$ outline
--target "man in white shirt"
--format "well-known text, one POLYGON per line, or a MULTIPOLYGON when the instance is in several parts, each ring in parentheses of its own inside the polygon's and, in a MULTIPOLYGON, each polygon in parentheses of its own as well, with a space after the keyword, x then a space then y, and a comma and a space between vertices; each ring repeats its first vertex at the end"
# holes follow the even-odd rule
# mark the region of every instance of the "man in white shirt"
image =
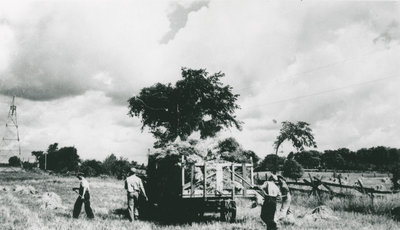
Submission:
POLYGON ((84 203, 85 209, 86 214, 89 219, 93 219, 94 215, 90 204, 89 182, 83 177, 83 173, 78 173, 77 177, 80 181, 80 187, 78 188, 74 188, 71 190, 78 192, 79 195, 75 203, 73 211, 73 218, 78 218, 81 211, 82 205, 82 203, 84 203))
POLYGON ((130 176, 126 178, 125 183, 125 188, 127 191, 127 199, 129 215, 129 219, 131 222, 136 219, 137 219, 139 215, 138 206, 139 195, 141 194, 145 197, 146 201, 148 200, 142 181, 139 177, 136 176, 136 169, 131 167, 130 172, 130 176))
POLYGON ((258 187, 258 189, 262 191, 264 198, 264 200, 261 211, 261 219, 266 223, 267 227, 268 230, 276 230, 277 228, 277 224, 275 220, 275 215, 277 207, 277 199, 279 199, 281 195, 280 190, 276 183, 278 180, 277 176, 273 174, 269 178, 262 186, 258 187))

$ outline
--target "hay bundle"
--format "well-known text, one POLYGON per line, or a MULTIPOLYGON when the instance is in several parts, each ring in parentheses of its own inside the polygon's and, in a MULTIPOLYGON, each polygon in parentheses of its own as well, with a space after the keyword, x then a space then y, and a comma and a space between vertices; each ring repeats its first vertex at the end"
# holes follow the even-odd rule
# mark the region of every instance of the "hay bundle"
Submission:
POLYGON ((8 207, 4 206, 0 206, 0 223, 5 223, 10 220, 11 216, 10 213, 10 209, 8 207))
POLYGON ((35 194, 37 193, 36 189, 32 186, 26 186, 16 185, 13 191, 16 192, 18 192, 20 194, 35 194))
POLYGON ((321 219, 328 220, 338 220, 338 217, 334 216, 334 214, 333 210, 326 206, 322 205, 323 206, 319 206, 309 212, 308 212, 302 217, 306 220, 316 221, 321 219))
POLYGON ((2 191, 6 192, 11 190, 9 186, 2 186, 4 187, 0 187, 0 191, 2 191))
POLYGON ((60 197, 56 193, 52 192, 46 192, 41 196, 40 201, 41 206, 39 206, 43 209, 62 209, 66 208, 62 205, 62 201, 60 197))

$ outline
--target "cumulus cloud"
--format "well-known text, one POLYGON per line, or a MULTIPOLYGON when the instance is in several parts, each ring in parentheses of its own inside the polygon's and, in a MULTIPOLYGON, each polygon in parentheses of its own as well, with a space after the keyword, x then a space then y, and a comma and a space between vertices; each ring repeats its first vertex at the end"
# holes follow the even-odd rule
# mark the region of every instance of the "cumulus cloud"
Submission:
POLYGON ((160 42, 164 44, 168 43, 170 40, 174 39, 175 36, 179 31, 180 30, 185 27, 188 19, 189 13, 198 11, 199 10, 204 7, 208 7, 208 1, 194 1, 192 2, 175 2, 171 3, 171 11, 168 15, 168 18, 170 22, 170 29, 163 37, 160 42), (186 3, 187 6, 183 5, 186 3))
POLYGON ((2 24, 14 38, 9 42, 15 44, 15 50, 10 55, 7 68, 1 72, 0 93, 7 95, 16 95, 27 99, 43 101, 84 94, 87 90, 100 90, 116 99, 125 101, 134 91, 138 89, 137 85, 143 85, 155 77, 147 76, 146 69, 154 59, 149 56, 156 48, 154 41, 158 41, 167 25, 163 5, 136 4, 124 2, 93 4, 88 1, 82 2, 31 2, 28 14, 11 16, 7 25, 2 24))
MULTIPOLYGON (((127 117, 126 100, 142 88, 158 82, 173 82, 180 79, 180 67, 205 68, 211 73, 222 71, 227 75, 222 81, 233 86, 235 92, 240 94, 239 103, 243 109, 237 111, 238 119, 244 121, 243 131, 228 130, 220 136, 235 136, 246 149, 252 149, 262 156, 273 151, 272 144, 279 131, 280 122, 302 120, 310 123, 314 131, 320 150, 339 147, 357 148, 384 145, 400 147, 394 137, 399 135, 399 124, 396 119, 400 114, 397 91, 400 53, 398 16, 400 8, 397 2, 328 2, 306 1, 285 2, 271 1, 193 1, 93 2, 89 1, 71 2, 59 1, 39 2, 33 1, 0 8, 0 94, 21 96, 26 109, 25 124, 26 148, 41 142, 33 136, 44 137, 46 146, 57 139, 70 144, 79 143, 80 148, 95 155, 100 151, 102 156, 111 151, 129 152, 133 148, 151 148, 152 138, 146 132, 140 133, 140 121, 127 117), (84 144, 93 140, 97 135, 101 141, 101 146, 94 148, 84 144), (68 124, 68 128, 61 132, 61 124, 68 124), (135 143, 148 143, 146 147, 135 143)), ((290 151, 290 146, 282 146, 285 152, 290 151)))

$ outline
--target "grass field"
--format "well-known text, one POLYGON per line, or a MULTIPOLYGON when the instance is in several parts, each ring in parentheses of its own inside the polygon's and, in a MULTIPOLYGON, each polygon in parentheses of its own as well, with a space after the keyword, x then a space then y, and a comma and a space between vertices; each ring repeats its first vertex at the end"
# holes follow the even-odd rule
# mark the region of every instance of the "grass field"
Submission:
MULTIPOLYGON (((242 201, 238 202, 238 214, 236 223, 219 222, 217 214, 207 214, 202 221, 192 223, 166 224, 150 221, 139 221, 131 223, 117 211, 126 208, 126 196, 123 186, 123 182, 113 179, 88 178, 91 185, 91 199, 96 218, 89 221, 83 211, 79 219, 72 219, 72 208, 77 196, 70 188, 78 186, 78 180, 73 177, 63 177, 41 174, 35 174, 23 172, 1 172, 0 177, 0 229, 94 229, 98 230, 107 229, 153 229, 160 230, 181 229, 227 230, 236 229, 266 229, 259 217, 260 207, 250 209, 250 203, 242 201), (61 206, 56 209, 42 207, 42 194, 47 192, 53 192, 61 198, 61 206)), ((282 224, 282 229, 361 229, 400 229, 400 223, 394 221, 384 212, 380 215, 354 212, 350 211, 353 206, 349 205, 344 205, 346 201, 332 201, 326 204, 335 209, 334 213, 335 219, 323 219, 311 220, 301 217, 319 204, 315 199, 299 195, 294 198, 293 207, 296 225, 288 225, 282 224)), ((391 200, 386 201, 393 205, 391 200)))

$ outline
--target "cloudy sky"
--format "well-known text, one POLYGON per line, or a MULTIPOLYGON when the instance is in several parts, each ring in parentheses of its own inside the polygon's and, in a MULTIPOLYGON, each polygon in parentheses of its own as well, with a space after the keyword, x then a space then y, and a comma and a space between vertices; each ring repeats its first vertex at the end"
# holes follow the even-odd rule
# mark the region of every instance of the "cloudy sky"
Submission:
MULTIPOLYGON (((222 81, 230 85, 241 95, 238 102, 242 108, 237 111, 238 119, 244 122, 242 131, 231 129, 220 134, 218 138, 233 136, 247 149, 251 149, 261 156, 274 152, 272 145, 282 121, 305 121, 311 124, 319 150, 347 147, 353 150, 380 145, 400 148, 400 121, 400 2, 296 1, 182 1, 49 1, 0 1, 0 122, 5 124, 12 94, 16 97, 23 158, 28 158, 32 150, 46 150, 49 144, 56 142, 61 146, 75 146, 83 159, 102 159, 111 153, 141 162, 146 162, 147 149, 152 147, 154 140, 147 130, 140 132, 140 119, 128 117, 127 100, 142 88, 158 82, 167 83, 180 79, 180 67, 205 68, 211 73, 222 71, 227 75, 222 81)), ((292 150, 289 144, 284 144, 282 155, 292 150)))

